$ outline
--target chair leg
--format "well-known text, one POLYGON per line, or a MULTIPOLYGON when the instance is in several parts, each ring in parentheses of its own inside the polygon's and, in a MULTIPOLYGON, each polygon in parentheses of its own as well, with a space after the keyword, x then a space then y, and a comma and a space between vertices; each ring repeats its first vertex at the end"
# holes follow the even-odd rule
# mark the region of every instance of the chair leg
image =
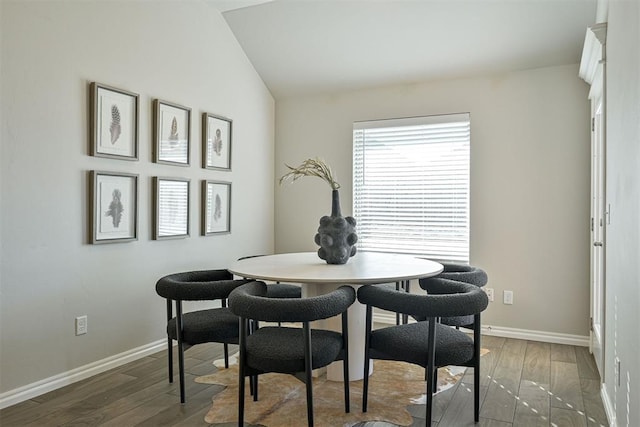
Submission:
MULTIPOLYGON (((410 280, 407 280, 403 281, 402 287, 405 292, 410 293, 410 280)), ((408 314, 404 313, 406 314, 402 314, 402 324, 406 325, 407 323, 408 325, 408 314)))
POLYGON ((245 319, 240 319, 239 353, 238 360, 239 372, 238 376, 239 380, 238 409, 238 426, 240 427, 244 425, 244 408, 245 386, 245 342, 246 338, 245 319))
POLYGON ((224 357, 225 369, 228 369, 229 367, 229 361, 228 344, 226 343, 223 344, 224 350, 224 357))
POLYGON ((312 366, 311 343, 311 334, 309 322, 303 322, 304 340, 305 371, 306 396, 307 400, 307 410, 308 426, 313 427, 314 423, 313 406, 312 376, 312 366))
MULTIPOLYGON (((400 292, 401 286, 404 291, 404 281, 396 281, 395 284, 395 290, 400 292)), ((401 314, 398 312, 396 312, 396 325, 400 325, 401 318, 401 314)))
POLYGON ((178 357, 179 373, 180 395, 180 399, 181 403, 185 403, 186 400, 185 395, 184 363, 184 345, 182 337, 182 307, 180 301, 176 301, 176 323, 178 343, 178 357))
POLYGON ((481 371, 480 367, 481 359, 480 353, 481 351, 481 327, 480 314, 476 314, 474 317, 474 418, 475 422, 479 422, 479 412, 480 406, 479 402, 480 390, 480 377, 481 371))
POLYGON ((435 319, 432 317, 426 320, 430 323, 429 324, 427 359, 427 385, 426 387, 427 391, 426 414, 426 425, 431 426, 433 403, 433 383, 436 369, 435 364, 435 328, 436 324, 435 319))
POLYGON ((253 387, 253 401, 258 401, 258 376, 256 375, 250 378, 251 383, 252 381, 253 387))
POLYGON ((434 371, 433 376, 432 391, 434 394, 437 393, 438 374, 438 369, 436 366, 433 371, 434 371))
POLYGON ((431 424, 433 408, 433 387, 431 381, 433 381, 433 372, 434 368, 428 367, 428 375, 426 390, 426 424, 430 426, 431 424))
POLYGON ((168 354, 168 371, 169 383, 173 383, 173 348, 173 343, 171 338, 168 338, 168 344, 167 348, 168 354))
POLYGON ((362 406, 362 413, 367 412, 368 396, 369 375, 370 365, 370 352, 369 348, 370 344, 370 338, 372 323, 372 307, 368 304, 366 308, 365 333, 365 357, 364 362, 363 383, 362 406))
POLYGON ((349 353, 348 346, 349 348, 348 325, 348 315, 346 310, 342 315, 342 325, 343 343, 344 349, 343 351, 344 355, 343 360, 343 371, 344 393, 345 409, 345 413, 350 413, 350 393, 349 388, 350 384, 349 361, 349 353))
MULTIPOLYGON (((173 383, 173 341, 168 335, 167 339, 168 343, 167 347, 168 355, 168 369, 169 383, 173 383)), ((172 300, 167 298, 166 302, 167 318, 168 323, 172 317, 172 300)))

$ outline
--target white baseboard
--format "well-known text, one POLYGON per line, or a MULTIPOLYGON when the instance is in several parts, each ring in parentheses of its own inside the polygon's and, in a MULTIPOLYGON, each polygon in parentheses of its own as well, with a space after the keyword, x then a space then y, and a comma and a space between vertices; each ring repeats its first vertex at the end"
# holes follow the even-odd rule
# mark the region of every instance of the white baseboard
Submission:
POLYGON ((603 404, 609 425, 609 427, 617 427, 616 416, 611 399, 609 398, 605 384, 601 384, 600 394, 603 404))
POLYGON ((125 364, 137 360, 166 348, 167 343, 166 338, 158 341, 136 348, 121 353, 74 369, 0 394, 0 409, 5 408, 68 385, 82 380, 125 364))
MULTIPOLYGON (((489 325, 482 325, 482 331, 483 335, 503 337, 553 343, 589 347, 589 336, 584 336, 532 330, 520 329, 489 325)), ((395 313, 383 312, 385 313, 374 313, 373 320, 383 324, 395 324, 395 313)))
POLYGON ((528 340, 560 344, 589 347, 589 336, 584 336, 569 334, 541 331, 521 329, 489 325, 482 325, 482 333, 485 335, 528 340))

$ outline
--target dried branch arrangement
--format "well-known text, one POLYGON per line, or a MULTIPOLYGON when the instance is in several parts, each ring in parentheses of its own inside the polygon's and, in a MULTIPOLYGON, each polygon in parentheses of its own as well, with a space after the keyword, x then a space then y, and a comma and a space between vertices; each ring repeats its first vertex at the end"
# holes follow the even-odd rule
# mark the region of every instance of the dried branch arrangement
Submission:
POLYGON ((291 171, 281 177, 279 181, 280 185, 287 181, 293 182, 302 177, 313 176, 320 178, 329 184, 333 191, 340 188, 340 184, 335 179, 330 167, 321 159, 316 158, 314 159, 306 159, 298 167, 293 167, 286 164, 284 165, 291 171))

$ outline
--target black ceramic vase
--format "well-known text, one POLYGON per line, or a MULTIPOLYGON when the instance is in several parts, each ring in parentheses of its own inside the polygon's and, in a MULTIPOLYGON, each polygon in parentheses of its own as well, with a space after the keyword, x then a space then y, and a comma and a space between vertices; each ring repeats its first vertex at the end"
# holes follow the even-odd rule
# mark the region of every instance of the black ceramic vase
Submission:
POLYGON ((320 224, 318 232, 315 236, 315 243, 320 246, 318 252, 318 256, 329 264, 346 264, 350 257, 356 255, 356 248, 357 236, 355 232, 356 221, 352 216, 343 217, 341 214, 339 194, 339 190, 332 190, 332 205, 331 216, 323 216, 320 220, 320 224))

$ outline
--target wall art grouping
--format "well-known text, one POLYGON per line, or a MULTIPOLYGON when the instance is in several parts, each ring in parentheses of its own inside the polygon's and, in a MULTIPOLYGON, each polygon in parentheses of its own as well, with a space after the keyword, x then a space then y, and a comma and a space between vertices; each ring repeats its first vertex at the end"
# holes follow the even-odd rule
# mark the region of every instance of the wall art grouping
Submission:
MULTIPOLYGON (((89 131, 90 137, 89 152, 90 156, 124 160, 139 161, 140 95, 130 91, 91 81, 89 85, 89 131)), ((138 239, 138 225, 139 174, 91 170, 89 174, 89 239, 92 244, 134 241, 138 239)), ((191 149, 191 108, 179 104, 153 98, 152 161, 157 164, 190 167, 191 149)), ((190 237, 190 179, 179 177, 167 177, 153 176, 152 181, 152 239, 158 240, 190 237)), ((232 119, 204 111, 202 115, 202 169, 231 171, 232 119)), ((231 233, 231 182, 203 179, 201 185, 201 236, 231 233)))

